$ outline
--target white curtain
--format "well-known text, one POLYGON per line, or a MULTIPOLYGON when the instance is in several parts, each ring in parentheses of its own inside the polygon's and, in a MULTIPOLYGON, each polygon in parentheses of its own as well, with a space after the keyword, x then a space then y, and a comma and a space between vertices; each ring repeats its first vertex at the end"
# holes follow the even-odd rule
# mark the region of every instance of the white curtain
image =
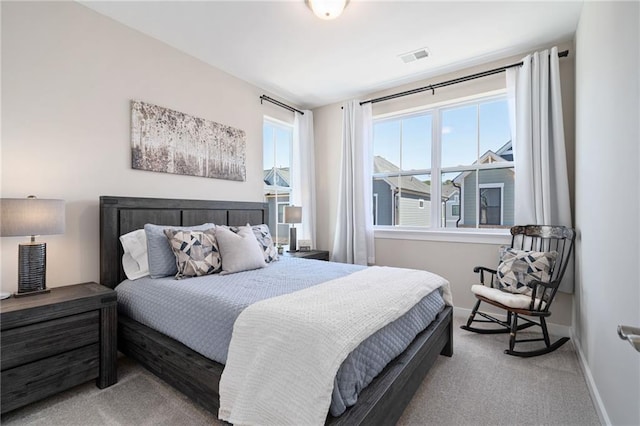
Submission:
POLYGON ((299 228, 297 238, 300 240, 311 240, 311 247, 315 248, 316 238, 316 222, 315 218, 316 212, 315 176, 313 120, 313 114, 310 110, 305 110, 303 115, 296 113, 294 123, 292 159, 292 191, 291 204, 302 207, 302 222, 299 228))
MULTIPOLYGON (((522 67, 507 69, 507 86, 512 133, 514 141, 513 145, 516 174, 515 191, 515 223, 523 225, 530 224, 560 225, 572 227, 561 97, 558 50, 556 46, 552 49, 534 53, 524 58, 522 67)), ((569 263, 559 291, 573 292, 573 264, 569 263)))
POLYGON ((357 100, 347 102, 343 106, 342 155, 337 219, 331 261, 366 265, 375 263, 372 206, 372 170, 373 166, 372 147, 372 116, 370 103, 361 106, 357 100))

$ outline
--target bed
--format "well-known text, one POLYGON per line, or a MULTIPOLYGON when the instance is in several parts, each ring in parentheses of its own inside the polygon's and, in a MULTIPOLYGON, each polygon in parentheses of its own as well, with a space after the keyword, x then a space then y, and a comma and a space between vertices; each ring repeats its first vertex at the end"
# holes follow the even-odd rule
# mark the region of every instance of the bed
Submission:
MULTIPOLYGON (((126 279, 121 265, 122 249, 118 239, 120 235, 141 228, 147 223, 163 225, 188 226, 211 222, 221 225, 238 226, 248 223, 257 224, 269 221, 266 203, 162 199, 102 196, 100 200, 100 252, 101 284, 113 288, 126 279)), ((452 356, 452 307, 445 307, 427 329, 418 334, 406 350, 385 367, 383 371, 359 394, 358 402, 338 417, 327 416, 326 424, 394 424, 400 416, 427 372, 439 354, 452 356)), ((219 406, 218 384, 224 367, 221 363, 211 360, 174 339, 120 313, 118 321, 118 347, 120 351, 136 360, 165 381, 213 413, 217 413, 219 406)))

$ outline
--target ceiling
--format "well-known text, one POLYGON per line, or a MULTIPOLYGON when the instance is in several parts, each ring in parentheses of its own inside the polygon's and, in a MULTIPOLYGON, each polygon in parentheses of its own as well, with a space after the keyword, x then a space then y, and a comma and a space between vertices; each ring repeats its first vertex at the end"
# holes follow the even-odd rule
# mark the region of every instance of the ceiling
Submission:
POLYGON ((84 5, 263 89, 301 108, 313 108, 438 75, 444 73, 544 47, 552 43, 573 40, 583 1, 399 1, 351 0, 340 18, 328 22, 315 17, 303 0, 278 1, 84 1, 84 5), (426 47, 430 53, 428 58, 406 63, 401 60, 400 55, 426 47))

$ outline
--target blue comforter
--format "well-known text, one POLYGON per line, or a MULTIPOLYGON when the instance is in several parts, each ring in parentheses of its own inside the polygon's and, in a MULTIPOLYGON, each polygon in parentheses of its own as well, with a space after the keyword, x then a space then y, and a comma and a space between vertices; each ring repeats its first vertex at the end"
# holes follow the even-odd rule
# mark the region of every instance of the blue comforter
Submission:
MULTIPOLYGON (((227 275, 215 275, 179 280, 170 277, 158 279, 144 278, 133 281, 125 280, 117 287, 119 312, 184 344, 204 356, 220 363, 225 364, 235 320, 244 308, 255 302, 296 291, 353 273, 365 267, 361 266, 286 257, 269 264, 266 268, 227 275)), ((371 382, 389 362, 405 350, 418 333, 426 328, 445 306, 439 291, 435 291, 423 299, 402 317, 373 334, 349 355, 340 368, 335 380, 330 413, 335 416, 342 414, 346 408, 356 403, 359 392, 371 382)))

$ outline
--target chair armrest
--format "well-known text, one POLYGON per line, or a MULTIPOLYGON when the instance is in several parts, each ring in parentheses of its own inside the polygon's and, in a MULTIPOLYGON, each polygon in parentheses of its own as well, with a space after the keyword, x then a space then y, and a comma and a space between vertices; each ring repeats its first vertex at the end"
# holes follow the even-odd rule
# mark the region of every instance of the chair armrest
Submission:
POLYGON ((558 287, 560 283, 559 281, 546 282, 533 279, 529 283, 529 284, 532 288, 534 287, 541 286, 547 288, 553 288, 551 289, 558 287))
POLYGON ((497 271, 483 266, 477 266, 473 268, 474 273, 480 273, 480 281, 482 285, 485 285, 485 281, 484 274, 486 272, 490 274, 491 274, 491 279, 490 283, 489 283, 492 288, 494 287, 494 278, 497 271))
POLYGON ((482 266, 477 266, 473 268, 474 273, 478 273, 482 271, 488 272, 492 274, 496 274, 497 272, 496 270, 492 269, 482 266))
POLYGON ((548 311, 552 301, 558 288, 561 282, 557 280, 556 281, 546 282, 534 279, 529 282, 529 285, 532 289, 531 299, 530 310, 544 311, 548 311), (546 303, 545 307, 543 308, 536 306, 536 299, 543 299, 546 303))

